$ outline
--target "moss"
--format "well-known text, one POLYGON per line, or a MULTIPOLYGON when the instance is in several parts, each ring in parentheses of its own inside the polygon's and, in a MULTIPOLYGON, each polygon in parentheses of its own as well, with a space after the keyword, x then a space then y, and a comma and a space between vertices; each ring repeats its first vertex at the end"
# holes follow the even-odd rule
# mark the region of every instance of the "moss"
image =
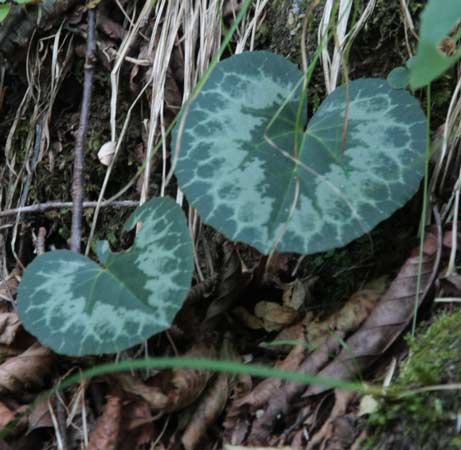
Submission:
POLYGON ((456 390, 440 390, 421 392, 410 395, 403 395, 413 390, 436 385, 445 385, 459 381, 461 376, 461 311, 449 315, 444 313, 430 326, 422 327, 423 331, 415 338, 408 338, 410 354, 396 382, 389 391, 389 395, 381 402, 379 410, 369 418, 369 435, 373 437, 364 448, 387 449, 447 450, 460 448, 461 440, 457 429, 461 410, 461 393, 456 390))

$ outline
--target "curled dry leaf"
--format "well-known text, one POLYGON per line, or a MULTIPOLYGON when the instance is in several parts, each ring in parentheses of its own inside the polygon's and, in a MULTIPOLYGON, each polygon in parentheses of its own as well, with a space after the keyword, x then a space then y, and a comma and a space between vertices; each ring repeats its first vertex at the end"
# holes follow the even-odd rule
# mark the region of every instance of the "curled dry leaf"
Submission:
POLYGON ((122 425, 123 441, 117 450, 132 450, 138 448, 139 445, 147 444, 153 440, 155 431, 152 423, 154 419, 152 416, 148 403, 140 399, 135 400, 123 405, 122 425))
MULTIPOLYGON (((361 327, 346 341, 346 345, 335 359, 327 365, 330 355, 338 352, 340 348, 340 342, 345 339, 345 331, 336 331, 334 336, 327 338, 326 342, 300 365, 298 370, 303 373, 316 374, 321 377, 340 379, 349 379, 353 377, 360 371, 365 369, 393 343, 406 327, 411 319, 414 310, 417 288, 419 261, 418 255, 419 247, 414 249, 397 276, 386 291, 361 327)), ((297 383, 288 382, 274 396, 263 415, 254 421, 250 437, 251 442, 263 442, 267 439, 278 416, 288 411, 292 400, 303 393, 306 387, 297 383)), ((423 257, 421 263, 421 279, 419 301, 423 301, 429 290, 435 278, 440 260, 440 239, 429 231, 423 246, 423 257)), ((314 395, 323 392, 326 388, 319 386, 310 386, 305 395, 314 395)))
POLYGON ((16 336, 17 332, 21 329, 21 324, 18 318, 16 313, 12 312, 8 313, 0 313, 0 344, 8 345, 12 344, 13 341, 16 336))
POLYGON ((110 165, 113 159, 116 149, 115 143, 112 141, 110 141, 103 144, 98 152, 98 158, 101 163, 102 164, 106 166, 110 165))
MULTIPOLYGON (((418 272, 420 264, 418 253, 420 248, 416 248, 400 270, 399 273, 361 328, 357 331, 347 340, 347 344, 336 358, 320 372, 318 376, 340 379, 350 379, 366 368, 389 348, 404 330, 412 319, 415 308, 416 295, 418 288, 418 272)), ((421 275, 418 299, 420 303, 424 300, 435 278, 439 266, 438 237, 428 232, 424 245, 424 250, 421 265, 421 275)), ((319 386, 311 386, 306 394, 316 394, 326 390, 319 386)))
MULTIPOLYGON (((224 409, 229 397, 230 392, 234 383, 234 377, 229 374, 220 373, 206 389, 199 402, 191 420, 185 430, 181 440, 183 447, 187 450, 194 450, 210 425, 215 422, 224 409)), ((238 356, 229 339, 224 339, 220 354, 220 358, 224 360, 237 360, 238 356)))
POLYGON ((251 377, 248 375, 239 375, 235 381, 231 396, 231 403, 226 409, 226 413, 223 422, 224 433, 223 434, 223 441, 231 444, 238 445, 243 443, 248 433, 250 423, 248 419, 241 414, 242 410, 239 403, 239 400, 251 391, 253 385, 251 377))
POLYGON ((14 420, 15 416, 15 413, 2 402, 0 402, 0 428, 3 428, 14 420))
MULTIPOLYGON (((288 355, 282 362, 277 364, 279 368, 290 371, 296 370, 305 358, 306 350, 308 346, 314 349, 321 349, 332 333, 336 335, 349 333, 356 330, 367 317, 384 291, 386 284, 384 279, 369 283, 374 287, 360 290, 352 295, 343 308, 322 322, 310 323, 310 316, 306 316, 302 323, 289 328, 291 332, 290 339, 301 343, 306 341, 306 346, 300 345, 293 347, 288 355)), ((262 406, 273 398, 274 394, 282 385, 281 380, 268 379, 259 383, 246 397, 241 399, 241 404, 248 404, 254 409, 262 406)), ((274 342, 278 340, 287 339, 287 334, 281 332, 274 342)))
POLYGON ((55 358, 51 350, 38 344, 35 344, 19 355, 9 359, 0 366, 0 394, 22 394, 29 389, 42 386, 44 383, 44 378, 52 372, 55 358))
POLYGON ((381 284, 376 284, 376 287, 372 289, 366 288, 360 290, 353 294, 342 308, 324 321, 312 324, 307 330, 307 340, 314 348, 318 348, 327 337, 333 333, 340 332, 347 334, 356 330, 369 315, 384 292, 386 287, 384 279, 381 284))
POLYGON ((49 428, 53 427, 53 420, 52 420, 49 408, 48 399, 43 400, 35 406, 33 408, 29 415, 28 420, 28 433, 36 429, 43 428, 49 428))
POLYGON ((312 450, 316 448, 332 449, 349 448, 354 441, 356 432, 355 426, 355 421, 353 417, 348 417, 346 414, 349 404, 355 399, 356 395, 354 392, 350 392, 335 390, 335 403, 328 418, 317 433, 311 438, 305 450, 312 450))
MULTIPOLYGON (((0 304, 1 312, 7 312, 8 303, 12 303, 17 291, 19 274, 15 270, 4 280, 0 280, 0 300, 4 300, 4 303, 0 304)), ((1 253, 1 246, 0 251, 1 253)))
POLYGON ((284 285, 283 297, 282 299, 284 305, 293 309, 297 311, 310 302, 311 296, 309 288, 312 283, 313 278, 308 278, 304 283, 301 279, 296 279, 292 282, 284 285))
POLYGON ((95 428, 90 435, 89 443, 86 450, 117 450, 120 438, 121 423, 122 415, 122 400, 117 396, 109 396, 105 405, 103 413, 98 420, 95 428))
MULTIPOLYGON (((167 412, 172 412, 183 408, 194 402, 203 392, 212 374, 209 371, 188 369, 176 369, 172 370, 164 370, 147 382, 142 382, 138 378, 128 375, 114 375, 121 388, 127 392, 141 397, 147 402, 153 410, 167 412)), ((197 358, 212 358, 216 357, 216 350, 212 342, 205 344, 201 343, 194 346, 183 356, 197 358)))
POLYGON ((279 303, 264 301, 260 301, 255 306, 255 315, 263 321, 264 329, 269 332, 278 331, 285 327, 290 325, 298 319, 299 319, 299 315, 298 311, 288 306, 277 304, 279 303))
MULTIPOLYGON (((260 382, 253 390, 243 397, 236 401, 237 405, 241 406, 246 405, 250 406, 254 411, 268 402, 282 385, 282 380, 273 378, 269 378, 260 382)), ((288 371, 295 371, 303 360, 305 356, 305 348, 300 345, 293 348, 285 359, 275 365, 280 369, 288 371)))
MULTIPOLYGON (((274 392, 263 414, 254 420, 248 440, 250 443, 257 444, 267 441, 271 433, 273 425, 279 416, 288 412, 291 406, 302 393, 305 389, 305 385, 293 382, 287 382, 274 392)), ((341 343, 345 336, 343 332, 338 332, 333 336, 328 336, 322 346, 309 355, 299 366, 297 372, 308 374, 315 374, 323 367, 327 364, 332 354, 336 354, 340 350, 341 343)))
POLYGON ((241 261, 234 244, 227 241, 222 245, 223 255, 221 263, 222 270, 220 271, 216 287, 216 290, 213 301, 209 305, 205 318, 210 319, 228 311, 239 297, 242 290, 248 282, 242 273, 242 266, 241 261))

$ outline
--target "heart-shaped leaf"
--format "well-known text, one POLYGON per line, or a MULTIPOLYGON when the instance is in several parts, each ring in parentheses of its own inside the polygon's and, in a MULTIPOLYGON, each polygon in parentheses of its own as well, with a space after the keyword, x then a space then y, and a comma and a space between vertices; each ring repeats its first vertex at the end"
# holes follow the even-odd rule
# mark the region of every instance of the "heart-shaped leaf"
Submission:
POLYGON ((25 270, 18 292, 18 312, 24 327, 45 345, 60 353, 78 355, 112 353, 128 348, 169 327, 186 296, 190 286, 193 268, 192 244, 183 211, 171 198, 153 199, 137 209, 126 222, 125 229, 132 229, 138 221, 143 224, 131 249, 122 253, 111 253, 105 245, 99 245, 99 252, 105 262, 103 267, 83 256, 67 250, 52 251, 36 258, 25 270))
POLYGON ((221 62, 210 76, 199 95, 182 114, 187 114, 175 129, 172 144, 180 149, 176 173, 181 188, 206 222, 233 240, 246 242, 266 254, 276 245, 278 251, 312 253, 342 246, 371 229, 405 203, 417 189, 423 174, 426 142, 426 119, 418 101, 405 91, 392 89, 384 79, 359 79, 339 88, 324 100, 304 132, 304 105, 300 105, 302 75, 294 65, 281 57, 267 52, 249 52, 234 56, 221 62))
POLYGON ((411 59, 410 66, 410 84, 412 88, 419 88, 428 84, 441 75, 461 57, 461 50, 457 42, 460 36, 459 22, 461 18, 461 0, 429 0, 421 16, 421 25, 420 36, 415 57, 411 59))

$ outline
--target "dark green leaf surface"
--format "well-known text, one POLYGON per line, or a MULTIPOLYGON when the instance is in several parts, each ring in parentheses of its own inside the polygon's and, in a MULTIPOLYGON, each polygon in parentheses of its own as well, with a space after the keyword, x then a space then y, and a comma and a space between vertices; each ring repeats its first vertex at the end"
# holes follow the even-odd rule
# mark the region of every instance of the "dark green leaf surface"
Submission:
POLYGON ((417 101, 406 91, 392 89, 384 79, 359 79, 337 89, 323 102, 305 131, 296 129, 302 75, 294 65, 283 58, 267 52, 248 52, 226 59, 219 64, 188 111, 183 134, 179 137, 177 127, 173 135, 174 145, 180 137, 180 152, 176 173, 181 188, 206 222, 233 240, 248 243, 267 255, 276 244, 279 252, 313 253, 339 247, 367 232, 405 203, 417 189, 423 174, 426 142, 426 119, 417 101))
POLYGON ((18 311, 24 327, 45 345, 60 353, 78 355, 113 353, 140 343, 149 337, 168 328, 182 305, 190 286, 193 268, 192 244, 183 212, 171 198, 153 199, 136 210, 128 220, 126 228, 131 229, 138 221, 142 222, 142 227, 131 249, 123 253, 111 253, 106 245, 99 246, 99 253, 105 261, 104 268, 84 256, 65 250, 52 251, 36 258, 26 269, 18 292, 18 311))
POLYGON ((8 5, 0 5, 0 23, 3 22, 8 15, 10 11, 10 6, 8 5))
POLYGON ((452 55, 445 54, 440 47, 443 41, 460 21, 461 17, 461 0, 429 0, 421 16, 421 27, 418 45, 415 57, 411 59, 410 70, 410 84, 413 89, 420 88, 428 84, 441 75, 461 57, 461 49, 459 49, 452 55))
POLYGON ((389 74, 387 78, 388 85, 394 89, 404 89, 408 87, 409 81, 409 70, 405 67, 395 67, 389 74))

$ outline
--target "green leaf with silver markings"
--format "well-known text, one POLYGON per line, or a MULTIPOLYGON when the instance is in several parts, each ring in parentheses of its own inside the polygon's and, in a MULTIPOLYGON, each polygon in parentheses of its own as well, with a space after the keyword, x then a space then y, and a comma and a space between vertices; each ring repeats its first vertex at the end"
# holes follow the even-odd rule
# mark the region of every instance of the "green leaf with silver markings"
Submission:
POLYGON ((410 75, 410 86, 414 89, 424 87, 443 74, 461 58, 461 48, 459 48, 459 43, 461 36, 461 30, 459 25, 461 18, 461 2, 458 0, 428 0, 421 15, 421 23, 419 39, 415 56, 409 61, 410 75))
POLYGON ((417 100, 406 91, 393 89, 384 79, 358 79, 338 88, 324 100, 306 127, 306 105, 302 104, 302 75, 295 65, 279 56, 264 51, 239 54, 220 62, 207 80, 198 96, 185 110, 173 134, 173 148, 179 148, 176 176, 191 205, 198 210, 204 221, 233 240, 248 243, 265 254, 275 248, 281 252, 314 253, 342 246, 370 230, 404 204, 417 190, 424 172, 426 140, 426 118, 417 100))
POLYGON ((106 244, 99 244, 99 254, 104 266, 99 265, 85 256, 66 250, 52 251, 36 258, 25 270, 18 292, 18 313, 25 328, 45 345, 60 353, 71 355, 80 355, 112 353, 131 347, 168 328, 182 304, 189 290, 193 271, 193 261, 192 244, 184 215, 180 207, 171 198, 160 198, 149 201, 132 213, 125 226, 126 231, 132 228, 139 222, 143 224, 130 251, 112 254, 106 244))

